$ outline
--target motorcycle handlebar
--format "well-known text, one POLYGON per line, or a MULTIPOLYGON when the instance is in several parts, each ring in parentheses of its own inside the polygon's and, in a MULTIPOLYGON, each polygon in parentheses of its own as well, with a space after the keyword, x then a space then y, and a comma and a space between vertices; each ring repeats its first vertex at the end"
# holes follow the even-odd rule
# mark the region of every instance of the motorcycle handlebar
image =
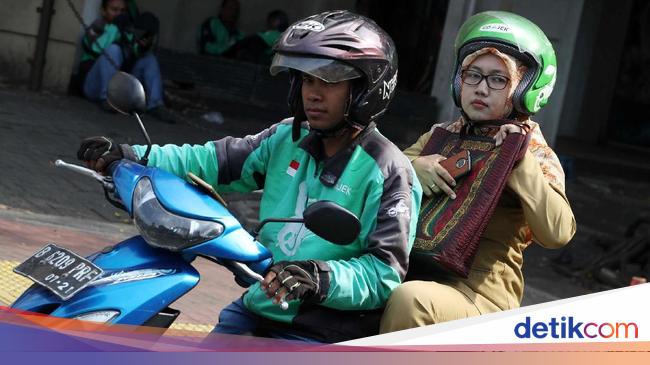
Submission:
POLYGON ((68 164, 62 160, 58 159, 54 163, 56 167, 60 167, 65 168, 70 170, 92 178, 102 183, 105 181, 105 177, 94 171, 90 169, 80 166, 72 164, 68 164))
MULTIPOLYGON (((72 171, 92 178, 100 182, 108 191, 112 191, 115 189, 111 178, 102 175, 90 169, 76 165, 67 163, 59 159, 57 159, 54 164, 57 167, 65 168, 72 171)), ((248 276, 256 281, 260 282, 260 283, 264 281, 264 277, 252 270, 245 264, 235 261, 230 261, 229 264, 235 266, 240 273, 248 276)), ((283 297, 280 302, 280 306, 282 310, 287 310, 289 306, 283 297)), ((112 163, 108 170, 111 171, 117 166, 117 163, 112 163)))
POLYGON ((58 159, 53 163, 57 167, 64 168, 91 178, 99 182, 105 187, 110 190, 112 190, 113 186, 112 182, 111 182, 110 178, 104 176, 100 174, 93 170, 80 166, 64 162, 63 160, 58 159))
MULTIPOLYGON (((263 282, 264 278, 264 277, 250 269, 248 266, 242 263, 235 261, 231 261, 230 264, 237 267, 240 271, 240 272, 245 274, 249 276, 259 282, 263 282)), ((280 305, 281 309, 283 310, 287 310, 289 305, 288 304, 284 299, 285 298, 281 298, 280 305)))

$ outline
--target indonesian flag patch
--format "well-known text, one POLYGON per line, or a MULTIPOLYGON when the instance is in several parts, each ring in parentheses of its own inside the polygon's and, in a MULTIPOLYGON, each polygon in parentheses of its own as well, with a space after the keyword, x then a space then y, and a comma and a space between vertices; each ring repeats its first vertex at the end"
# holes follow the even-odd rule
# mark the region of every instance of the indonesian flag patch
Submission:
POLYGON ((297 171, 300 165, 296 160, 292 160, 289 165, 287 170, 287 174, 293 177, 297 171))

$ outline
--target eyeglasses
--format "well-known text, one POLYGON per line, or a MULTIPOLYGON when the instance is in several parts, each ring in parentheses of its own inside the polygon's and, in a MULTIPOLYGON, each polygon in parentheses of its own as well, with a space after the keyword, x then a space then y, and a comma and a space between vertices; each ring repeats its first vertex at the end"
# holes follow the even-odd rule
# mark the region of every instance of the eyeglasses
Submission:
POLYGON ((486 79, 487 85, 490 89, 497 90, 503 90, 509 83, 510 79, 504 76, 500 75, 484 75, 478 72, 471 70, 463 70, 461 74, 461 78, 464 83, 470 85, 477 85, 481 83, 483 79, 486 79))

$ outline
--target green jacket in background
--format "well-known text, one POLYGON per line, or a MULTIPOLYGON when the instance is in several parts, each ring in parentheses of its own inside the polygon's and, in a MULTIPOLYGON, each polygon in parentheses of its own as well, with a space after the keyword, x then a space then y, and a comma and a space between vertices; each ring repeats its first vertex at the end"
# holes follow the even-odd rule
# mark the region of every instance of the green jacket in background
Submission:
POLYGON ((98 19, 91 26, 82 39, 82 53, 80 62, 84 63, 89 61, 93 62, 100 57, 105 49, 113 44, 118 44, 122 49, 124 58, 127 59, 132 56, 137 58, 146 54, 150 50, 142 50, 140 46, 134 41, 134 37, 133 33, 120 31, 117 26, 111 23, 107 23, 102 19, 98 19))
MULTIPOLYGON (((348 339, 346 333, 356 333, 353 337, 373 334, 359 332, 365 312, 382 308, 393 290, 401 283, 407 271, 409 253, 413 243, 421 198, 421 188, 408 159, 371 124, 351 145, 330 158, 323 156, 322 142, 317 134, 309 131, 307 123, 303 123, 300 141, 292 142, 292 119, 287 119, 255 135, 238 138, 229 137, 202 145, 177 145, 153 146, 147 163, 184 177, 191 171, 222 192, 263 190, 259 220, 270 218, 300 217, 307 206, 318 200, 330 200, 354 213, 362 221, 360 236, 350 245, 335 245, 315 235, 299 223, 269 223, 260 231, 259 239, 272 253, 275 261, 290 260, 324 260, 329 265, 330 285, 327 297, 321 304, 302 303, 296 300, 289 302, 289 310, 283 311, 267 297, 258 284, 251 286, 244 296, 244 303, 249 310, 272 322, 285 324, 311 337, 337 341, 348 339)), ((133 146, 136 156, 143 156, 146 146, 133 146)))
POLYGON ((82 39, 82 51, 81 62, 96 60, 102 53, 104 49, 115 43, 119 42, 122 38, 122 34, 116 25, 106 22, 102 17, 93 22, 82 39))
MULTIPOLYGON (((82 39, 82 51, 81 62, 90 61, 94 61, 102 54, 103 50, 112 44, 122 40, 122 35, 117 26, 111 23, 107 23, 102 16, 93 22, 88 28, 82 39)), ((129 0, 127 3, 127 12, 131 21, 134 21, 140 12, 136 3, 134 0, 129 0)), ((130 34, 126 36, 131 40, 132 36, 130 34)), ((134 48, 136 55, 138 50, 134 48)))
POLYGON ((278 41, 282 34, 282 32, 275 30, 269 30, 262 32, 258 32, 257 34, 264 42, 268 47, 268 50, 266 51, 267 55, 271 56, 274 52, 273 47, 277 41, 278 41))
POLYGON ((199 36, 199 52, 202 54, 206 54, 218 56, 222 54, 244 37, 243 33, 236 29, 229 30, 218 17, 211 17, 206 19, 201 26, 199 36))

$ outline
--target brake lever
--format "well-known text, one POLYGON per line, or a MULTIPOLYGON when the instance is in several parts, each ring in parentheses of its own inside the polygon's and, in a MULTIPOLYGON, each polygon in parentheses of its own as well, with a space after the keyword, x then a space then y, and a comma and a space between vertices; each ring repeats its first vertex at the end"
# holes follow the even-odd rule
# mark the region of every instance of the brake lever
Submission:
POLYGON ((100 182, 104 183, 104 176, 90 169, 80 166, 64 162, 63 160, 57 159, 54 163, 55 166, 65 168, 70 170, 92 178, 100 182))
POLYGON ((102 175, 93 170, 80 166, 72 164, 67 163, 60 159, 58 159, 53 163, 57 167, 64 168, 72 171, 86 176, 94 179, 102 184, 104 188, 110 191, 114 191, 114 185, 112 182, 112 178, 102 175))

